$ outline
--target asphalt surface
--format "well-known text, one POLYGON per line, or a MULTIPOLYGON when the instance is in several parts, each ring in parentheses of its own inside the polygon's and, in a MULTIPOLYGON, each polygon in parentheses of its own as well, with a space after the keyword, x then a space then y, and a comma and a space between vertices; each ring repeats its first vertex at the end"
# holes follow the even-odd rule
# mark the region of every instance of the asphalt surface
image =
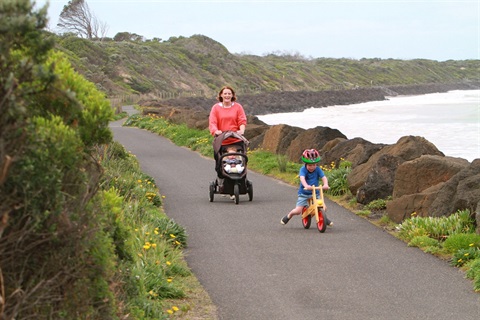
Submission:
POLYGON ((234 201, 216 194, 213 202, 209 201, 209 183, 215 179, 214 161, 188 149, 176 146, 168 140, 148 131, 122 126, 122 121, 110 124, 115 139, 136 156, 143 171, 154 178, 161 194, 165 195, 164 206, 166 214, 185 228, 188 235, 187 262, 218 308, 219 319, 276 319, 280 320, 331 319, 381 320, 392 319, 480 319, 480 294, 473 292, 471 281, 464 278, 464 274, 444 261, 411 247, 340 206, 327 200, 327 215, 335 224, 324 233, 319 233, 314 224, 309 230, 303 229, 300 216, 293 217, 287 225, 280 225, 280 219, 295 205, 297 188, 248 170, 247 178, 253 182, 253 201, 248 201, 248 195, 241 195, 239 204, 235 205, 234 201))

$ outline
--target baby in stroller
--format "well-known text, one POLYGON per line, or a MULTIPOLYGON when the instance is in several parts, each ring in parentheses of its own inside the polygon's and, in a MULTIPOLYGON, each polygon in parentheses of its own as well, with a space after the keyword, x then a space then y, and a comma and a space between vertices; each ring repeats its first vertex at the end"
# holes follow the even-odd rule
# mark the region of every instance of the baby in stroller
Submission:
POLYGON ((232 146, 227 146, 226 149, 226 153, 229 155, 225 158, 223 158, 223 167, 226 173, 236 173, 241 174, 244 170, 244 168, 242 156, 234 154, 240 150, 234 145, 232 146))

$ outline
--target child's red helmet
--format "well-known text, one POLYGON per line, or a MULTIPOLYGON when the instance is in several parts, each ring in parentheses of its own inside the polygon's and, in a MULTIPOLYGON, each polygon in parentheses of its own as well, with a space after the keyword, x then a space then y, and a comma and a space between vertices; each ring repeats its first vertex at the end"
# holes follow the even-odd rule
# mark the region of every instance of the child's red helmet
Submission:
POLYGON ((314 164, 320 162, 321 158, 319 152, 315 149, 305 149, 302 155, 302 161, 305 163, 310 164, 314 164))

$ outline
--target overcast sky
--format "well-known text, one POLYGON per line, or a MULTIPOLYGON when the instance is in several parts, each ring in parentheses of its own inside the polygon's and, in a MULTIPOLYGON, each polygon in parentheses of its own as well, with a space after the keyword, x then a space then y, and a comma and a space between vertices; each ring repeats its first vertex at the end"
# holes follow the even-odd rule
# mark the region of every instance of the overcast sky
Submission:
MULTIPOLYGON (((149 39, 156 37, 165 40, 174 37, 202 34, 224 45, 232 53, 247 53, 261 56, 269 53, 284 54, 299 54, 307 58, 360 58, 429 59, 441 61, 450 60, 480 59, 480 0, 459 0, 451 1, 429 0, 420 1, 412 0, 397 1, 393 0, 372 1, 296 0, 286 1, 272 0, 216 1, 194 0, 187 1, 177 0, 168 1, 154 0, 86 0, 91 12, 109 27, 107 36, 112 38, 119 32, 135 33, 149 39)), ((49 2, 50 30, 58 32, 56 26, 61 11, 68 1, 50 0, 36 0, 38 7, 49 2)))

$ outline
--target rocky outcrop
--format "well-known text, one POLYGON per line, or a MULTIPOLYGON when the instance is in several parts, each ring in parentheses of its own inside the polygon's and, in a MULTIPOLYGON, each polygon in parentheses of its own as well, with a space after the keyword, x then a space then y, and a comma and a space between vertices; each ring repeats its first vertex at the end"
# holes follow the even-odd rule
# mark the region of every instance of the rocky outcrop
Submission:
POLYGON ((396 172, 395 181, 395 187, 393 191, 393 198, 399 198, 404 195, 410 194, 419 193, 439 183, 443 183, 449 180, 460 171, 469 165, 468 161, 464 159, 451 157, 444 157, 436 155, 423 155, 413 160, 406 162, 399 166, 396 172))
POLYGON ((439 216, 448 215, 458 210, 469 209, 473 216, 476 211, 480 198, 480 159, 475 159, 472 163, 465 167, 451 178, 447 180, 439 191, 437 196, 427 211, 427 216, 439 216))
MULTIPOLYGON (((400 164, 406 161, 412 160, 426 154, 445 156, 433 144, 422 137, 414 136, 406 136, 399 139, 397 143, 392 145, 388 145, 382 148, 371 156, 368 161, 353 168, 347 179, 351 193, 357 195, 358 190, 364 186, 370 173, 376 168, 377 170, 383 166, 377 162, 382 161, 385 163, 389 162, 391 171, 387 173, 384 168, 382 175, 378 175, 377 178, 383 177, 386 179, 393 181, 395 175, 396 167, 390 166, 394 163, 400 164), (385 155, 397 158, 395 161, 391 160, 381 159, 385 155)), ((365 204, 368 202, 364 202, 371 197, 359 198, 357 196, 357 202, 365 204)))
POLYGON ((285 155, 291 143, 298 135, 302 133, 306 129, 299 128, 281 124, 283 125, 276 125, 272 126, 265 132, 263 141, 262 148, 273 153, 277 154, 281 154, 285 155))
POLYGON ((362 138, 354 138, 349 140, 345 138, 341 140, 337 138, 328 142, 320 149, 319 149, 323 159, 322 163, 331 165, 333 163, 335 167, 338 167, 339 163, 342 159, 348 161, 352 164, 352 167, 356 167, 368 161, 372 155, 376 153, 387 145, 385 144, 374 144, 362 138))
POLYGON ((444 212, 453 206, 446 206, 441 208, 435 215, 433 205, 434 201, 447 202, 451 202, 451 197, 455 188, 446 186, 446 183, 459 173, 470 165, 467 160, 458 158, 427 155, 425 155, 413 160, 402 163, 396 170, 392 200, 387 205, 387 213, 391 220, 398 223, 415 212, 417 216, 433 216, 448 215, 457 210, 444 212), (452 192, 445 192, 448 190, 452 192))
POLYGON ((328 127, 323 127, 319 126, 314 128, 308 129, 301 132, 292 140, 286 151, 287 158, 291 161, 298 161, 300 158, 300 156, 305 149, 309 149, 314 148, 320 151, 329 141, 333 141, 336 139, 346 139, 346 136, 336 129, 332 129, 328 127))

